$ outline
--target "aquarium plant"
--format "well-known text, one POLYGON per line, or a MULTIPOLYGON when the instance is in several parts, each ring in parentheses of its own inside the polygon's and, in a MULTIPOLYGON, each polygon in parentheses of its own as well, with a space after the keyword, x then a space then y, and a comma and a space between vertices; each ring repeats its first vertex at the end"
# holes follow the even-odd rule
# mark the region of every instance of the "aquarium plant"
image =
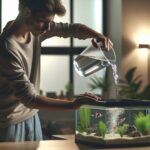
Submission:
POLYGON ((122 125, 123 126, 118 126, 116 130, 117 134, 118 133, 122 138, 123 136, 127 131, 127 127, 122 125))
POLYGON ((77 127, 80 132, 84 132, 85 131, 86 133, 89 127, 90 127, 91 117, 91 109, 89 108, 80 108, 79 111, 79 117, 80 123, 78 125, 78 127, 77 127))
POLYGON ((107 128, 105 123, 103 122, 105 121, 100 120, 98 123, 98 131, 100 135, 104 138, 107 131, 107 128))
POLYGON ((134 122, 136 129, 137 127, 138 133, 139 131, 141 135, 145 135, 148 134, 149 130, 150 132, 150 115, 144 115, 144 114, 140 112, 135 118, 134 122))

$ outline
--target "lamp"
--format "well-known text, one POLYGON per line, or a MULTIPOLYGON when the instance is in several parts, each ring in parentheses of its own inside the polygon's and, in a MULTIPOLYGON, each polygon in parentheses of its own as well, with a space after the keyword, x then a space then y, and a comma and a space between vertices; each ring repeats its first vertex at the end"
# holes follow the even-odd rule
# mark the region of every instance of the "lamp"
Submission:
POLYGON ((150 44, 149 44, 143 43, 145 44, 139 44, 139 48, 142 49, 147 49, 148 51, 148 70, 147 68, 148 74, 147 72, 148 76, 148 83, 150 83, 150 75, 149 77, 150 73, 150 67, 149 69, 150 63, 150 53, 149 48, 150 50, 150 44))
POLYGON ((149 49, 150 47, 150 45, 148 44, 139 44, 139 48, 145 48, 149 49))

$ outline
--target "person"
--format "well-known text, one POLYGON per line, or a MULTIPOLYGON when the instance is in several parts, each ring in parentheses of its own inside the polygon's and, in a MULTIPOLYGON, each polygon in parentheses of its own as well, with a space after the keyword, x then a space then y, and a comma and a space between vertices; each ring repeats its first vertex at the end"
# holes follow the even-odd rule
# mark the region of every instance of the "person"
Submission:
POLYGON ((107 51, 112 47, 112 43, 108 38, 85 25, 78 23, 73 24, 65 23, 56 23, 54 19, 56 15, 61 16, 65 15, 66 11, 65 7, 60 0, 19 0, 19 13, 15 20, 8 22, 0 36, 0 141, 37 141, 42 140, 42 132, 40 122, 38 115, 38 110, 57 110, 55 111, 63 110, 67 110, 78 109, 81 105, 86 104, 91 104, 96 101, 101 100, 94 95, 90 94, 84 94, 80 96, 69 101, 67 100, 48 98, 48 97, 39 95, 39 73, 40 69, 39 66, 40 64, 41 42, 48 38, 54 37, 54 36, 66 38, 68 37, 72 37, 81 39, 94 38, 101 42, 107 51))

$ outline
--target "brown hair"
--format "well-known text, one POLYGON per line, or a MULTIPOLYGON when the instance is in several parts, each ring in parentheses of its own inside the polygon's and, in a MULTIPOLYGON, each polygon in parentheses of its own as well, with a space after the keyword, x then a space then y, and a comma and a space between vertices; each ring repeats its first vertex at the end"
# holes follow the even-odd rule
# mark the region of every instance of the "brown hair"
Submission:
POLYGON ((64 6, 61 1, 62 0, 19 0, 19 11, 21 11, 26 7, 28 7, 34 15, 35 14, 38 12, 45 11, 50 13, 54 15, 57 14, 55 15, 61 16, 65 15, 66 11, 65 7, 64 6))

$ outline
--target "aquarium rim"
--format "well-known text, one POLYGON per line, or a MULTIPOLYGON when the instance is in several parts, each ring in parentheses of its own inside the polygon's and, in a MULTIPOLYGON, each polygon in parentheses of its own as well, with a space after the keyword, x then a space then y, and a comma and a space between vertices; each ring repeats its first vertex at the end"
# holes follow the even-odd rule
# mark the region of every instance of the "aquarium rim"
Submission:
POLYGON ((134 99, 105 99, 98 101, 97 103, 97 101, 90 103, 92 104, 87 105, 88 107, 90 106, 105 107, 123 107, 121 108, 130 107, 146 107, 150 108, 150 100, 146 100, 134 99))
POLYGON ((119 106, 112 107, 96 106, 94 105, 84 105, 79 108, 84 108, 97 109, 105 110, 110 109, 117 109, 130 110, 150 110, 150 107, 141 106, 140 108, 140 106, 136 107, 135 106, 131 107, 126 106, 124 107, 120 107, 122 106, 118 107, 119 106))

